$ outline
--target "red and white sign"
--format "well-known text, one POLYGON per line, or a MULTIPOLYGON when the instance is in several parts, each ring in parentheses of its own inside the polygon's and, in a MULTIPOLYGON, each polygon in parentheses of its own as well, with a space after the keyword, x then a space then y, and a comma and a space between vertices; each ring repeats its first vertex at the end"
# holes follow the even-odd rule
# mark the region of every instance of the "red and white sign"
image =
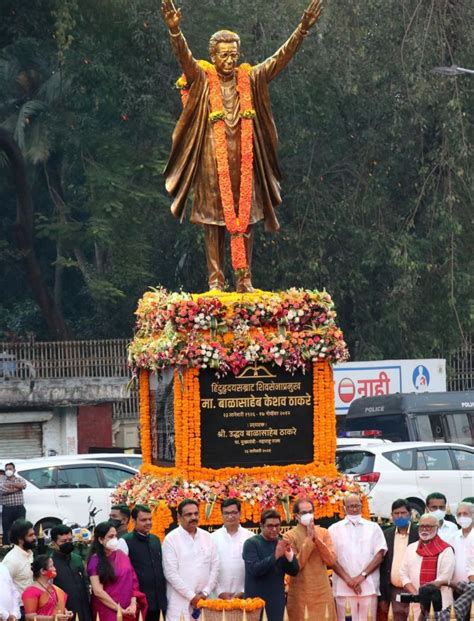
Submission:
POLYGON ((442 392, 446 391, 446 365, 444 359, 425 359, 421 360, 398 360, 343 363, 334 367, 336 414, 346 414, 351 403, 355 399, 362 397, 370 397, 401 392, 442 392))

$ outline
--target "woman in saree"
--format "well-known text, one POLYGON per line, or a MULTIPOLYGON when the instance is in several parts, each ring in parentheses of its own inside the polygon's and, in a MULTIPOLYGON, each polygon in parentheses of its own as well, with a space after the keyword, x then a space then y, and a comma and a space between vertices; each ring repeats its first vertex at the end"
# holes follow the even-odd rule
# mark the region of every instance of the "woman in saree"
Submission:
POLYGON ((65 621, 71 618, 73 613, 66 610, 66 606, 67 594, 61 589, 50 582, 56 577, 56 571, 52 559, 46 555, 39 555, 33 562, 31 566, 33 574, 33 584, 27 587, 22 595, 22 599, 25 612, 26 620, 49 621, 56 619, 59 621, 65 621))
POLYGON ((99 615, 101 621, 116 621, 118 609, 122 610, 123 618, 129 620, 136 619, 140 611, 145 619, 147 606, 146 598, 139 590, 138 580, 135 572, 127 555, 118 549, 118 542, 116 528, 109 522, 101 522, 94 528, 94 537, 87 566, 92 589, 91 605, 93 618, 99 615))

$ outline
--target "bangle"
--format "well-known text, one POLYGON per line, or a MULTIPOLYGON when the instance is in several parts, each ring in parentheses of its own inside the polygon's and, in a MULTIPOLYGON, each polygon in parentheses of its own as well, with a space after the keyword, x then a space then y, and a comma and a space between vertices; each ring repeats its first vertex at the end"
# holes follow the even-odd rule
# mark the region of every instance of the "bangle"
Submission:
POLYGON ((169 30, 169 35, 174 38, 181 36, 181 30, 177 30, 179 31, 177 33, 173 33, 170 31, 169 30))
POLYGON ((300 34, 304 37, 306 37, 307 36, 309 32, 308 30, 304 30, 300 24, 300 34))

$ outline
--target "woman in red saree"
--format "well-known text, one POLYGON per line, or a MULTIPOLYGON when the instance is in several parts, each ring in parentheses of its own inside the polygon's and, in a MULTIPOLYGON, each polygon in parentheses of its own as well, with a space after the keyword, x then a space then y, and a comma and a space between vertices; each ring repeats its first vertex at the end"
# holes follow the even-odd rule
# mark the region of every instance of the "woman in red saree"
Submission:
POLYGON ((109 522, 102 522, 95 527, 94 534, 94 540, 92 545, 87 568, 92 588, 91 606, 93 619, 98 613, 101 621, 116 621, 118 609, 122 610, 124 620, 131 621, 137 619, 140 611, 145 619, 147 608, 146 596, 139 591, 139 586, 136 574, 127 555, 118 549, 118 541, 115 527, 109 522))
POLYGON ((66 606, 67 594, 61 589, 50 582, 56 577, 56 571, 52 559, 46 555, 40 555, 32 563, 32 569, 34 581, 22 594, 22 598, 25 614, 27 620, 47 621, 51 621, 56 618, 60 621, 64 621, 72 617, 72 612, 66 610, 66 606))

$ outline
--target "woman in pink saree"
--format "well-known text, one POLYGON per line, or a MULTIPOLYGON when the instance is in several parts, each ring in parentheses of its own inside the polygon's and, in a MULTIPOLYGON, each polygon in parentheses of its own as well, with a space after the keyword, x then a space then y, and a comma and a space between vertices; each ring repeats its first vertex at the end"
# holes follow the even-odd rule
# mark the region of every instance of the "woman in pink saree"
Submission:
POLYGON ((101 621, 116 621, 118 609, 122 610, 124 620, 131 621, 138 618, 139 611, 145 619, 147 608, 146 598, 139 590, 138 580, 135 572, 127 555, 118 549, 118 541, 115 527, 108 522, 102 522, 95 527, 94 534, 94 540, 92 545, 87 568, 92 588, 92 594, 91 605, 93 618, 99 615, 101 621))
POLYGON ((60 621, 65 621, 71 618, 73 613, 66 610, 66 606, 67 594, 61 589, 50 582, 56 577, 56 571, 52 559, 46 555, 39 555, 32 563, 32 568, 34 583, 26 588, 22 595, 22 599, 25 612, 25 616, 27 620, 35 619, 38 621, 51 621, 56 618, 60 621))

